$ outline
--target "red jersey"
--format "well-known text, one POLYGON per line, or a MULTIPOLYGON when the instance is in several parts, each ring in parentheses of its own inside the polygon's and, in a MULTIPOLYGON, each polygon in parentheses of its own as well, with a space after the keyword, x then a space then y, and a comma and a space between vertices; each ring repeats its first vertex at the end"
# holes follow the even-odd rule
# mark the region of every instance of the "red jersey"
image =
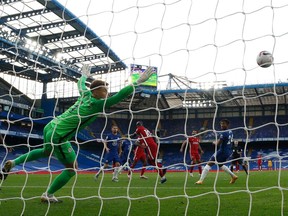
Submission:
POLYGON ((137 135, 138 134, 140 142, 145 144, 146 145, 150 146, 149 147, 157 145, 154 140, 150 131, 143 126, 138 126, 136 130, 137 135))
POLYGON ((146 161, 146 153, 144 149, 145 148, 140 147, 142 146, 137 146, 134 152, 134 156, 133 159, 135 163, 136 161, 136 163, 140 160, 144 161, 145 159, 146 161))
POLYGON ((137 135, 138 133, 139 139, 141 144, 145 144, 147 146, 148 144, 147 152, 149 160, 154 161, 157 157, 158 151, 158 147, 152 136, 151 132, 143 126, 138 126, 136 130, 137 135))
POLYGON ((200 139, 197 137, 190 137, 188 141, 189 141, 190 147, 190 154, 199 154, 199 145, 200 139))
POLYGON ((135 156, 136 154, 139 155, 143 154, 144 153, 145 155, 145 149, 143 147, 139 146, 137 146, 134 151, 135 156))
POLYGON ((262 157, 261 156, 257 156, 258 158, 258 162, 257 160, 258 164, 262 164, 262 157))

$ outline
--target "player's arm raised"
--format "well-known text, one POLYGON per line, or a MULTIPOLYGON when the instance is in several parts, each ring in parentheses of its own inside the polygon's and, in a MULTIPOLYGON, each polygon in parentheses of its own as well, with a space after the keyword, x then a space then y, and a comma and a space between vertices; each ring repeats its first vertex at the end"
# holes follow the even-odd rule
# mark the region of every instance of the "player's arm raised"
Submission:
POLYGON ((218 146, 222 144, 221 143, 224 141, 221 139, 216 140, 218 141, 213 141, 213 144, 218 146))
POLYGON ((154 72, 152 67, 148 67, 142 74, 138 80, 134 83, 122 89, 116 94, 108 98, 107 97, 106 105, 104 106, 109 107, 120 102, 121 101, 125 98, 129 96, 134 90, 134 86, 140 85, 142 83, 148 80, 154 72))
POLYGON ((105 139, 103 142, 105 151, 108 152, 111 150, 108 148, 107 141, 105 139))
POLYGON ((185 140, 184 142, 183 140, 180 150, 180 152, 183 152, 184 148, 187 143, 187 140, 185 140))
POLYGON ((89 91, 87 87, 86 86, 86 81, 89 76, 90 76, 90 72, 91 68, 89 65, 85 64, 82 67, 81 71, 82 75, 77 83, 78 88, 80 96, 81 95, 85 94, 84 93, 89 91))
POLYGON ((121 156, 123 151, 122 150, 122 140, 119 141, 118 150, 119 156, 121 156))
POLYGON ((132 84, 137 85, 139 85, 143 83, 149 79, 152 75, 154 73, 155 73, 153 69, 154 68, 149 66, 142 74, 138 80, 132 84))
POLYGON ((198 147, 200 151, 200 154, 203 154, 204 152, 200 144, 200 142, 198 146, 200 147, 198 147))

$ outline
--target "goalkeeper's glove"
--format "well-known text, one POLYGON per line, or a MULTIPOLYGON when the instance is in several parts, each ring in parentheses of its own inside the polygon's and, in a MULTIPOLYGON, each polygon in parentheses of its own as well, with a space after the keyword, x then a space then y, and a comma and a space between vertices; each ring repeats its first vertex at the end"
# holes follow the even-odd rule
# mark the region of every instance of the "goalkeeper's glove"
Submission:
POLYGON ((90 76, 91 66, 87 65, 89 64, 85 64, 82 66, 81 73, 82 71, 82 76, 89 77, 90 76))
POLYGON ((153 69, 154 68, 149 66, 142 74, 137 81, 132 84, 137 85, 139 85, 144 82, 147 81, 154 72, 153 69))

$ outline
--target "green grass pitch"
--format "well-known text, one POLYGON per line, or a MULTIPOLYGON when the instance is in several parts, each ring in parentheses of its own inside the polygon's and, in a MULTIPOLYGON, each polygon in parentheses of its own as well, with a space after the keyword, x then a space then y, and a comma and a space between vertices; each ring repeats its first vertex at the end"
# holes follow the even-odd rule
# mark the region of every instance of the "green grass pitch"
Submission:
POLYGON ((64 202, 49 205, 40 202, 40 196, 46 189, 50 179, 50 174, 13 174, 9 175, 6 181, 2 183, 0 193, 0 215, 18 216, 19 215, 31 216, 38 215, 49 215, 53 216, 76 215, 82 216, 99 215, 119 216, 120 215, 147 215, 151 216, 158 215, 168 216, 179 215, 195 215, 199 216, 216 215, 262 215, 281 215, 282 211, 287 214, 288 210, 288 171, 264 171, 260 172, 254 171, 248 176, 243 172, 238 173, 239 178, 234 185, 229 184, 230 179, 228 175, 222 172, 216 175, 216 172, 210 172, 207 177, 203 185, 197 185, 193 184, 198 180, 198 173, 194 172, 194 177, 191 177, 184 172, 169 172, 166 174, 168 181, 164 184, 159 184, 159 180, 155 172, 147 173, 149 180, 143 180, 139 178, 139 173, 134 173, 131 181, 129 182, 125 171, 119 177, 119 182, 111 182, 112 173, 106 173, 100 177, 97 181, 93 181, 94 174, 79 174, 75 177, 63 188, 54 195, 64 202))

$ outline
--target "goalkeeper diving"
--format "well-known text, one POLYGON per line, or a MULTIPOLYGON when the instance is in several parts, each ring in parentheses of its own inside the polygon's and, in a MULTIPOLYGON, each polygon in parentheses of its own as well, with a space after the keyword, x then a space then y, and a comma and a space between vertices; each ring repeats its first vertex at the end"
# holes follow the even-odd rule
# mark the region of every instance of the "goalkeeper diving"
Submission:
POLYGON ((108 97, 107 83, 101 80, 94 80, 91 84, 89 89, 87 88, 85 83, 90 74, 91 67, 85 64, 82 68, 82 75, 77 83, 80 96, 76 102, 67 110, 62 114, 50 121, 44 128, 43 134, 44 140, 44 144, 42 148, 35 149, 12 160, 6 161, 0 174, 0 179, 5 180, 13 167, 17 165, 53 155, 66 167, 52 182, 47 191, 42 194, 41 199, 42 202, 61 202, 53 194, 63 187, 74 176, 78 166, 75 153, 69 141, 80 131, 88 125, 96 120, 99 113, 123 100, 133 93, 135 87, 146 81, 154 72, 152 67, 148 67, 142 74, 137 81, 123 88, 116 94, 110 97, 108 97))

